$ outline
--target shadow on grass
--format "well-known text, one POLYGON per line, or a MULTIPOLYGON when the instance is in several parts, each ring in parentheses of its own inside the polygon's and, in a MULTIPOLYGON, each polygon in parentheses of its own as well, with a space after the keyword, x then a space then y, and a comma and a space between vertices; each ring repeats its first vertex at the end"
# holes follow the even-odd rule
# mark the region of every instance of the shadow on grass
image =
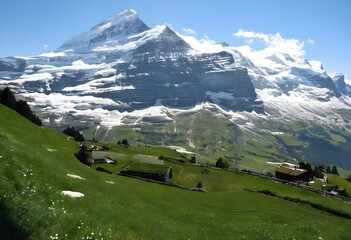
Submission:
POLYGON ((11 217, 9 209, 6 206, 1 200, 0 203, 0 239, 13 240, 11 239, 22 240, 29 239, 27 234, 25 230, 20 227, 11 217))

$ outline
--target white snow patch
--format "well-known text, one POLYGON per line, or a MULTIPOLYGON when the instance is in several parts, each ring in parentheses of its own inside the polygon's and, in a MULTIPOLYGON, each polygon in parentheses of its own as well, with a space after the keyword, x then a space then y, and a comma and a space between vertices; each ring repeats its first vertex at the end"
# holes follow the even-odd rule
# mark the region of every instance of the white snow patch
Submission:
POLYGON ((283 132, 272 132, 272 135, 276 136, 277 135, 281 135, 285 133, 283 132))
POLYGON ((100 75, 104 77, 109 77, 116 74, 117 70, 112 68, 108 68, 106 69, 100 70, 95 73, 94 75, 96 76, 100 75))
POLYGON ((38 55, 41 57, 50 57, 48 58, 53 57, 62 57, 66 56, 66 53, 64 52, 47 52, 49 53, 45 53, 38 55))
POLYGON ((86 65, 83 60, 76 60, 78 61, 74 61, 72 64, 72 66, 79 68, 85 66, 86 66, 86 65))
POLYGON ((83 84, 78 85, 73 87, 66 87, 61 91, 70 92, 79 92, 87 94, 92 93, 98 93, 115 91, 119 91, 131 89, 135 89, 134 86, 130 85, 126 86, 122 86, 115 84, 116 80, 119 76, 115 77, 116 76, 110 76, 112 77, 95 79, 83 84), (108 87, 102 87, 105 85, 110 85, 113 84, 112 86, 108 87))
POLYGON ((69 96, 58 93, 52 93, 47 95, 43 93, 26 93, 21 95, 25 96, 24 97, 37 99, 35 105, 42 106, 46 106, 47 110, 51 110, 57 113, 63 113, 67 112, 72 111, 78 112, 84 115, 84 111, 88 113, 86 115, 93 114, 90 112, 105 106, 118 106, 119 104, 110 99, 105 98, 101 98, 90 96, 69 96), (82 111, 76 110, 76 106, 80 104, 89 104, 90 106, 89 110, 82 111))
POLYGON ((108 41, 107 41, 102 45, 97 47, 92 51, 129 51, 136 48, 141 45, 149 41, 154 38, 156 38, 165 30, 167 26, 163 25, 157 25, 157 26, 147 31, 143 32, 142 33, 130 36, 127 37, 128 42, 127 43, 123 45, 119 42, 114 40, 108 41))
POLYGON ((104 181, 107 183, 112 184, 116 184, 112 181, 104 181))
POLYGON ((83 178, 77 175, 71 174, 66 174, 67 176, 73 178, 78 179, 85 180, 85 178, 83 178))
POLYGON ((49 152, 55 152, 59 150, 47 148, 46 150, 49 152))
POLYGON ((41 81, 48 81, 53 79, 53 76, 49 73, 33 73, 35 74, 22 75, 20 78, 11 80, 6 80, 1 81, 5 84, 8 83, 18 83, 22 84, 26 82, 35 82, 40 80, 41 81))
POLYGON ((61 192, 61 194, 69 197, 74 198, 84 197, 84 194, 79 192, 70 191, 66 190, 65 190, 61 192))

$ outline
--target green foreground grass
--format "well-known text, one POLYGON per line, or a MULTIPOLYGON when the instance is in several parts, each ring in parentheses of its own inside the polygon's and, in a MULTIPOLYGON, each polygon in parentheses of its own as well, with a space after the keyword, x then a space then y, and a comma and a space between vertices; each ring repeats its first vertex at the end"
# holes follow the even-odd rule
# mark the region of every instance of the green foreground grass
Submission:
MULTIPOLYGON (((201 181, 209 193, 192 192, 130 178, 102 173, 82 165, 72 154, 77 151, 76 143, 66 140, 66 136, 50 129, 38 128, 13 112, 0 105, 0 217, 0 239, 83 239, 158 239, 340 239, 348 239, 351 235, 351 221, 316 209, 253 192, 249 192, 243 189, 259 190, 266 189, 283 196, 290 196, 325 205, 351 214, 351 206, 338 201, 327 198, 299 189, 275 183, 252 176, 211 169, 208 174, 202 174, 200 167, 168 163, 174 170, 174 182, 192 187, 201 181), (76 191, 85 194, 80 198, 71 198, 60 193, 64 190, 76 191), (79 179, 70 177, 66 174, 72 174, 82 177, 79 179)), ((125 150, 124 154, 135 154, 125 150)))

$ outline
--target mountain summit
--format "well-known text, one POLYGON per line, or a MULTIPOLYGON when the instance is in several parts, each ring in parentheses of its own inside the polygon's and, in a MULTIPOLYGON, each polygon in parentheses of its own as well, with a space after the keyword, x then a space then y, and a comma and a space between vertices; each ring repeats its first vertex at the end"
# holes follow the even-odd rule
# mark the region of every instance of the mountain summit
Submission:
POLYGON ((66 115, 66 110, 62 111, 61 107, 54 103, 59 95, 71 104, 70 116, 83 115, 91 115, 88 109, 96 111, 97 122, 103 122, 107 112, 131 112, 157 106, 176 108, 192 108, 200 104, 207 103, 213 104, 226 111, 266 113, 273 116, 288 112, 295 117, 309 120, 317 119, 323 122, 330 116, 341 117, 330 113, 331 107, 346 108, 351 107, 351 101, 347 96, 349 87, 345 84, 343 76, 339 74, 331 79, 318 61, 309 61, 302 56, 292 56, 287 52, 278 52, 272 53, 259 60, 246 57, 237 49, 226 44, 213 44, 215 50, 200 49, 185 37, 178 34, 165 25, 158 25, 152 28, 148 27, 134 10, 128 9, 95 26, 89 31, 74 37, 66 42, 54 52, 28 58, 13 57, 0 59, 0 85, 10 86, 30 99, 40 94, 40 104, 37 99, 34 105, 45 106, 48 119, 61 118, 61 114, 66 115))
POLYGON ((94 27, 88 32, 79 35, 74 37, 70 40, 64 43, 57 51, 73 50, 77 52, 88 52, 94 50, 94 48, 100 47, 107 44, 114 44, 114 45, 126 42, 128 37, 132 35, 138 34, 150 29, 144 22, 140 20, 138 15, 133 9, 128 9, 99 24, 94 27))

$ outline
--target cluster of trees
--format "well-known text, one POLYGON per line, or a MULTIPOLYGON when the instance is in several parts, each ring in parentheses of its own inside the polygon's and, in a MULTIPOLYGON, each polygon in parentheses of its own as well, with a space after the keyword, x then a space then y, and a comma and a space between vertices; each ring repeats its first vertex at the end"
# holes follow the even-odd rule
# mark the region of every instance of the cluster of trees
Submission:
POLYGON ((122 141, 118 140, 117 144, 120 145, 130 146, 130 145, 127 139, 123 139, 122 141))
POLYGON ((327 171, 325 172, 334 174, 339 175, 337 168, 334 164, 331 169, 329 166, 325 169, 324 167, 320 166, 315 166, 313 170, 312 167, 309 163, 300 162, 299 164, 299 168, 307 170, 312 179, 312 177, 322 178, 323 176, 322 172, 327 171))
POLYGON ((334 174, 339 175, 337 168, 334 164, 331 169, 330 169, 329 165, 326 170, 328 172, 326 173, 330 173, 334 174))
POLYGON ((83 135, 75 128, 71 126, 63 130, 63 133, 74 138, 75 142, 76 141, 84 142, 85 140, 83 135))
POLYGON ((30 107, 26 101, 22 100, 17 101, 14 94, 12 92, 7 86, 6 88, 0 91, 0 103, 14 110, 21 115, 35 124, 39 126, 42 126, 42 122, 37 115, 33 114, 33 113, 30 107))
POLYGON ((221 168, 224 169, 228 169, 229 165, 228 161, 223 159, 221 156, 216 162, 215 167, 221 168))

